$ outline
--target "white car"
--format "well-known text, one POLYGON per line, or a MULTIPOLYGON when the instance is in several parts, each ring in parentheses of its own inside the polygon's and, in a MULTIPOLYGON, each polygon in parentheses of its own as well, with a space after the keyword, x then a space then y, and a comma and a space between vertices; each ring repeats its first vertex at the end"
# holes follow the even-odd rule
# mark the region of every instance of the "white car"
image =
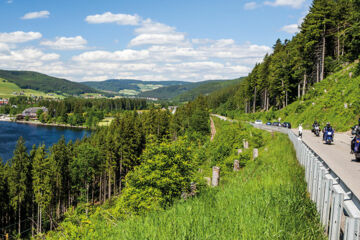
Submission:
POLYGON ((263 124, 261 120, 255 120, 255 124, 263 124))

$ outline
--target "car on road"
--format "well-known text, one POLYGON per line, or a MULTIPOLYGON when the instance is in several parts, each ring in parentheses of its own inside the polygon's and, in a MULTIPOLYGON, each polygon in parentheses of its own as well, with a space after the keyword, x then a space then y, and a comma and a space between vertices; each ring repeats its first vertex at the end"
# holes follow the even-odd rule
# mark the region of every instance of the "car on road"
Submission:
POLYGON ((284 127, 291 129, 291 123, 287 122, 285 122, 281 125, 284 127))
POLYGON ((281 123, 279 122, 273 122, 272 125, 275 126, 281 126, 281 123))
POLYGON ((267 126, 271 126, 273 124, 271 122, 267 122, 266 124, 267 126))
POLYGON ((262 124, 262 121, 260 120, 255 120, 255 124, 262 124))

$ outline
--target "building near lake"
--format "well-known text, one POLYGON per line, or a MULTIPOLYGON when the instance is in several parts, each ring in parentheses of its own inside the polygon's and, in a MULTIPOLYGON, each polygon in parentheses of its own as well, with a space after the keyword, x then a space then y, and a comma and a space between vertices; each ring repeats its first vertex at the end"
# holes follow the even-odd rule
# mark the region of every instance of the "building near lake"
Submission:
POLYGON ((44 112, 48 112, 48 109, 45 107, 30 107, 32 108, 28 108, 23 111, 18 118, 23 118, 28 117, 33 119, 37 118, 37 113, 40 109, 41 110, 44 112))

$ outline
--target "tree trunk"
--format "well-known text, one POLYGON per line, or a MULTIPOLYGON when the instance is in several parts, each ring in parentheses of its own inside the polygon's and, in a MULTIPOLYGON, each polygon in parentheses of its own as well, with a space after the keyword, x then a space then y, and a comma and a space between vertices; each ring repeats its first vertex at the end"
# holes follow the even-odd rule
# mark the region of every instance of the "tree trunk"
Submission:
POLYGON ((102 202, 102 173, 100 176, 99 192, 99 200, 101 204, 102 202))
POLYGON ((323 35, 322 42, 322 52, 321 69, 320 80, 321 82, 324 78, 325 65, 325 61, 326 45, 326 38, 325 34, 326 30, 326 26, 324 25, 323 35))
POLYGON ((340 32, 339 34, 340 30, 340 26, 338 24, 337 33, 337 60, 339 60, 340 54, 340 32))
POLYGON ((286 89, 285 94, 285 108, 288 104, 288 92, 286 89))
POLYGON ((18 232, 19 236, 21 232, 21 206, 19 200, 18 202, 18 232))
POLYGON ((303 87, 302 92, 302 96, 304 96, 306 92, 307 77, 307 75, 305 72, 304 74, 303 87))
POLYGON ((256 97, 257 93, 257 88, 256 85, 254 90, 253 105, 253 113, 255 113, 256 107, 256 99, 257 95, 256 97))
POLYGON ((319 62, 317 62, 317 66, 315 67, 317 67, 316 74, 316 81, 318 84, 319 80, 319 73, 320 69, 319 71, 320 65, 319 67, 319 62))
POLYGON ((89 197, 89 184, 87 181, 85 185, 86 185, 86 217, 88 217, 88 211, 89 197))
POLYGON ((108 180, 108 199, 112 198, 111 197, 111 170, 109 167, 109 170, 108 175, 109 173, 108 180))
POLYGON ((298 85, 298 99, 302 98, 301 97, 301 82, 299 82, 298 85))

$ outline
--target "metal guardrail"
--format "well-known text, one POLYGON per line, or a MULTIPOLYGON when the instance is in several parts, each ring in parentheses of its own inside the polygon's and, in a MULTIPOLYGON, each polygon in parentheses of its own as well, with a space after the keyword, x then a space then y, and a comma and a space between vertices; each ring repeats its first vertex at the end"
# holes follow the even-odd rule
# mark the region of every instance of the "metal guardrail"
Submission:
POLYGON ((340 239, 351 240, 360 240, 360 201, 352 192, 336 173, 327 165, 325 161, 318 156, 312 149, 296 136, 291 130, 286 128, 269 126, 258 124, 251 124, 255 127, 264 130, 281 132, 288 135, 295 148, 298 161, 305 168, 305 179, 307 183, 307 189, 310 195, 311 200, 316 204, 320 219, 325 231, 328 235, 329 240, 336 240, 340 239))

